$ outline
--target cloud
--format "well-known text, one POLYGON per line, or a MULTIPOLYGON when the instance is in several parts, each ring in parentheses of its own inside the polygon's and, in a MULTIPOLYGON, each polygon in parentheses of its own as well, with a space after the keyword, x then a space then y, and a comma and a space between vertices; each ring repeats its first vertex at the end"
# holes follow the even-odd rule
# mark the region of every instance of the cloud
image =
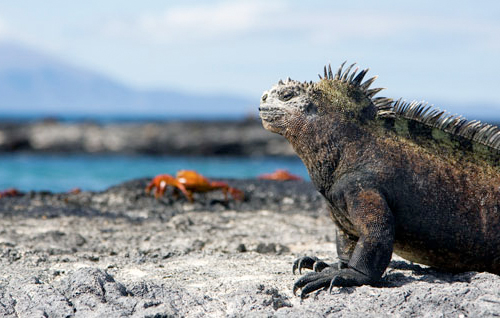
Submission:
POLYGON ((100 31, 108 38, 137 39, 159 43, 205 43, 217 40, 232 40, 254 35, 277 41, 303 41, 303 44, 312 43, 335 44, 342 40, 387 39, 404 37, 409 31, 413 34, 460 34, 464 35, 477 34, 498 34, 499 24, 486 21, 475 21, 473 17, 463 18, 417 14, 401 13, 396 10, 359 10, 345 9, 337 10, 321 7, 296 5, 292 2, 278 1, 238 1, 234 0, 168 8, 162 12, 140 13, 133 18, 108 21, 100 31))
POLYGON ((267 17, 285 8, 285 3, 277 1, 272 3, 260 1, 247 2, 237 1, 223 2, 211 5, 201 4, 193 6, 182 6, 169 8, 161 13, 154 13, 140 14, 136 19, 122 20, 114 20, 107 23, 103 29, 104 34, 113 37, 141 37, 160 42, 209 40, 240 35, 265 29, 266 25, 261 23, 267 21, 267 17))
POLYGON ((0 39, 3 39, 8 36, 8 28, 6 23, 0 16, 0 39))

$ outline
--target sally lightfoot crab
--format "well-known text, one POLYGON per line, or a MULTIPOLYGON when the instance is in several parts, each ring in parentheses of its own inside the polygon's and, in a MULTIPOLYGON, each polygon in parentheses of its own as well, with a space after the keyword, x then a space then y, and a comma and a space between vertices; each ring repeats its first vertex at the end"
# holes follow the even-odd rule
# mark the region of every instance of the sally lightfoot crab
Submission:
POLYGON ((287 181, 290 180, 302 180, 302 178, 298 176, 294 175, 283 169, 278 169, 271 173, 262 174, 258 176, 258 179, 267 180, 287 181))
POLYGON ((203 176, 195 171, 189 170, 179 170, 177 173, 175 178, 167 174, 157 175, 147 186, 145 190, 148 195, 154 187, 155 189, 155 197, 158 198, 164 194, 168 186, 174 186, 174 194, 179 189, 189 201, 193 203, 193 193, 198 192, 203 193, 218 190, 222 190, 226 201, 228 192, 235 200, 243 200, 244 196, 243 191, 230 187, 227 183, 219 181, 212 181, 203 176))
POLYGON ((9 189, 1 191, 0 192, 0 198, 5 197, 11 197, 22 196, 23 194, 24 193, 15 188, 9 188, 9 189))

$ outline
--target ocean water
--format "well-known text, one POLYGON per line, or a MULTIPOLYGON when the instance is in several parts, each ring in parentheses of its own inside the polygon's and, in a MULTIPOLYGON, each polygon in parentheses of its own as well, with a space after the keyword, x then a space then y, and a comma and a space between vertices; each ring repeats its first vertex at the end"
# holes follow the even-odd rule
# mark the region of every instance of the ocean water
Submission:
POLYGON ((165 173, 175 175, 176 171, 184 169, 197 171, 210 178, 251 178, 263 173, 268 173, 278 169, 285 169, 308 180, 307 170, 298 158, 266 158, 212 157, 164 157, 139 155, 135 156, 113 155, 64 155, 42 154, 2 154, 0 158, 0 191, 12 187, 25 191, 36 190, 46 190, 56 192, 65 192, 77 187, 83 190, 99 191, 121 182, 135 178, 150 177, 165 173))

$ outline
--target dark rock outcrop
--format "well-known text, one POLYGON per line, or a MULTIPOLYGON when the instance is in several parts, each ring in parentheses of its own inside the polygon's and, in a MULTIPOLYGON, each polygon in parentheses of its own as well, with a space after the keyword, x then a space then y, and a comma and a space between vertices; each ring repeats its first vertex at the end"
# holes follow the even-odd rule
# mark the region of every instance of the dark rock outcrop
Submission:
POLYGON ((13 215, 22 215, 28 217, 42 217, 75 216, 90 217, 94 216, 125 217, 129 219, 150 219, 154 218, 168 220, 175 215, 186 212, 207 211, 214 212, 227 210, 240 211, 259 211, 263 209, 288 213, 299 213, 303 211, 310 211, 317 216, 325 205, 320 195, 308 181, 281 181, 249 179, 245 180, 233 179, 219 179, 226 182, 231 186, 243 191, 245 195, 244 201, 225 200, 221 191, 216 191, 205 193, 194 193, 194 203, 189 202, 183 196, 173 197, 170 188, 162 198, 155 199, 153 195, 147 195, 144 190, 150 178, 143 178, 134 180, 112 187, 102 192, 95 192, 85 191, 75 194, 67 193, 29 192, 22 196, 13 197, 0 199, 0 215, 6 216, 13 215))
POLYGON ((42 152, 87 153, 122 153, 129 154, 140 153, 145 154, 194 156, 198 155, 269 156, 294 156, 293 151, 284 138, 270 133, 264 130, 259 122, 255 120, 229 121, 185 121, 134 123, 110 123, 104 124, 92 122, 81 122, 75 123, 48 120, 37 122, 0 123, 0 152, 21 151, 42 152))

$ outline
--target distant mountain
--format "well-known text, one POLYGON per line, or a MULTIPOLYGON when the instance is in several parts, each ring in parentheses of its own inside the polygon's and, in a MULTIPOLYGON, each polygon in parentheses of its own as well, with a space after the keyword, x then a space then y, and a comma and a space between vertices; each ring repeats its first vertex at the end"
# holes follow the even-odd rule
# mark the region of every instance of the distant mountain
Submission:
POLYGON ((126 117, 131 116, 149 117, 160 116, 165 118, 172 117, 183 117, 187 118, 200 117, 232 117, 243 116, 257 102, 236 96, 223 95, 219 96, 199 95, 189 94, 166 90, 144 91, 137 90, 117 82, 104 76, 60 62, 58 59, 18 45, 2 43, 0 47, 0 115, 59 116, 85 116, 92 117, 97 115, 126 117))

